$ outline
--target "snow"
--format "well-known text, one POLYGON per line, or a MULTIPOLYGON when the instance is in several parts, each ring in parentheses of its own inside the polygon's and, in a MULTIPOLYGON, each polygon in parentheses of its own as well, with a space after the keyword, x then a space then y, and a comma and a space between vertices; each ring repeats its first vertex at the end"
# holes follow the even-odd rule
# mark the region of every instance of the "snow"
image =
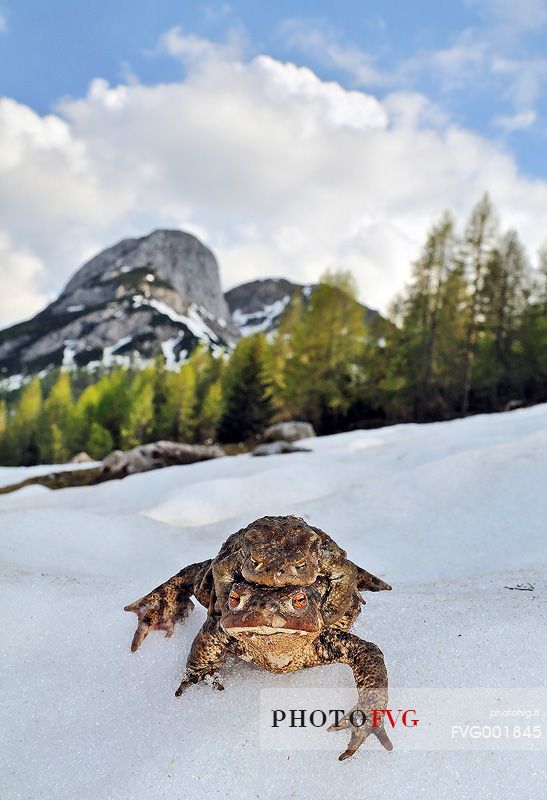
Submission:
POLYGON ((184 324, 199 340, 207 339, 213 342, 218 342, 218 338, 214 332, 207 326, 201 317, 198 309, 196 305, 192 304, 187 315, 180 314, 165 302, 136 295, 133 299, 134 308, 144 305, 151 306, 159 312, 175 322, 184 324))
POLYGON ((131 342, 133 337, 131 336, 126 336, 117 341, 114 345, 104 348, 103 351, 102 365, 105 367, 109 367, 114 363, 130 363, 129 357, 118 356, 114 357, 117 351, 131 342))
POLYGON ((100 462, 91 461, 89 462, 69 463, 64 465, 54 464, 44 464, 36 466, 24 468, 12 467, 0 467, 0 487, 7 486, 11 484, 17 483, 25 479, 42 475, 47 475, 53 472, 84 469, 88 467, 98 466, 100 462))
POLYGON ((75 305, 71 305, 67 307, 67 311, 70 312, 78 312, 84 309, 86 307, 85 306, 81 304, 77 304, 75 305))
POLYGON ((78 343, 77 340, 66 340, 63 342, 64 346, 63 354, 62 367, 66 370, 70 370, 75 368, 75 357, 77 350, 75 349, 78 343))
MULTIPOLYGON (((336 757, 346 746, 347 734, 319 733, 335 750, 264 749, 259 735, 261 698, 271 689, 299 690, 304 705, 312 687, 335 690, 353 687, 349 668, 339 665, 274 676, 237 660, 224 670, 224 693, 203 685, 174 698, 189 647, 205 616, 199 607, 169 640, 152 633, 136 655, 128 650, 136 619, 120 609, 189 563, 212 556, 227 535, 259 515, 295 513, 330 532, 354 560, 393 584, 393 592, 370 594, 354 633, 379 645, 384 652, 392 686, 435 690, 491 688, 531 691, 543 685, 545 673, 544 595, 547 438, 546 406, 423 426, 407 425, 306 440, 313 452, 257 459, 243 455, 148 473, 95 486, 52 492, 37 485, 0 498, 2 639, 1 726, 2 798, 140 800, 225 797, 306 798, 414 796, 435 799, 542 797, 543 779, 538 752, 477 746, 476 751, 413 751, 405 746, 405 733, 393 731, 394 751, 387 754, 376 741, 367 741, 354 757, 341 764, 336 757), (530 583, 535 591, 511 591, 504 587, 530 583)), ((24 478, 31 470, 2 469, 0 482, 24 478)))
POLYGON ((28 376, 21 374, 16 374, 6 377, 0 377, 0 388, 3 390, 8 392, 15 391, 21 388, 24 384, 28 382, 28 376))
POLYGON ((187 354, 187 350, 182 350, 178 358, 175 352, 176 347, 184 337, 184 331, 177 336, 169 339, 161 343, 162 352, 164 356, 166 369, 173 371, 178 370, 181 364, 185 361, 187 354))
POLYGON ((239 309, 234 310, 232 317, 237 327, 244 336, 248 336, 253 334, 270 330, 274 321, 281 316, 290 301, 290 295, 286 295, 281 299, 266 305, 259 312, 246 313, 239 309))

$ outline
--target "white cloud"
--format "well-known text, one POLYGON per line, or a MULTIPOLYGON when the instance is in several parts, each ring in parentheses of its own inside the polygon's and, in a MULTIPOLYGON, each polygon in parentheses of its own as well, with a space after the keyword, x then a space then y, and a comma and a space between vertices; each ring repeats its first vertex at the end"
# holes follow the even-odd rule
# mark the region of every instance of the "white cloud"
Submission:
POLYGON ((496 124, 503 129, 510 132, 520 130, 526 130, 534 124, 537 118, 536 112, 532 110, 520 112, 510 116, 499 116, 496 120, 496 124))
POLYGON ((321 63, 341 70, 350 76, 357 86, 367 87, 384 84, 389 78, 376 68, 373 57, 354 44, 342 43, 338 34, 332 27, 323 21, 316 21, 299 18, 291 18, 284 21, 280 27, 280 32, 283 37, 285 44, 315 58, 321 63))
POLYGON ((547 58, 513 58, 493 57, 492 62, 492 71, 503 78, 507 83, 504 94, 507 99, 511 100, 514 106, 518 111, 529 110, 539 99, 547 80, 547 58))
POLYGON ((536 33, 547 25, 547 0, 526 0, 516 5, 509 0, 468 0, 467 4, 478 12, 479 19, 476 24, 460 32, 448 46, 433 50, 424 49, 391 65, 390 70, 379 68, 376 57, 344 38, 332 25, 321 19, 290 18, 279 27, 285 45, 314 59, 318 63, 344 72, 354 86, 365 88, 376 87, 401 89, 419 86, 424 80, 434 80, 437 87, 444 93, 481 90, 510 104, 513 114, 499 114, 493 121, 495 125, 514 116, 522 120, 525 112, 530 119, 533 111, 538 119, 536 106, 547 82, 547 57, 529 55, 525 42, 529 34, 536 33))
POLYGON ((203 60, 234 60, 240 58, 244 53, 247 47, 247 39, 243 27, 234 26, 229 29, 224 42, 214 42, 208 39, 189 33, 184 32, 181 26, 175 26, 160 37, 159 44, 159 51, 178 58, 184 63, 190 65, 203 60))
POLYGON ((547 0, 521 0, 517 3, 512 0, 467 0, 467 5, 478 10, 485 22, 489 25, 498 29, 502 29, 504 33, 514 36, 522 32, 541 29, 547 25, 547 0))
POLYGON ((146 87, 133 83, 112 87, 102 80, 93 81, 85 97, 61 103, 55 114, 43 116, 9 99, 0 102, 0 219, 9 239, 9 257, 2 261, 2 281, 19 300, 15 306, 6 290, 0 293, 1 318, 5 323, 35 311, 40 300, 58 290, 84 259, 125 236, 142 235, 157 227, 180 227, 199 232, 218 255, 225 287, 259 276, 285 276, 302 281, 315 280, 326 266, 348 268, 355 272, 364 302, 384 308, 406 278, 429 225, 447 206, 464 216, 485 190, 489 190, 505 224, 515 226, 533 251, 544 235, 544 211, 547 206, 547 182, 521 177, 512 158, 492 142, 452 124, 420 94, 399 92, 381 102, 370 95, 320 80, 311 70, 260 56, 246 62, 214 47, 211 51, 200 45, 193 48, 183 81, 146 87), (48 267, 41 271, 37 257, 48 267))
POLYGON ((15 320, 41 310, 48 299, 47 295, 40 292, 37 286, 45 271, 45 267, 39 258, 26 247, 14 248, 9 236, 4 232, 0 231, 0 296, 2 300, 0 304, 0 326, 8 324, 15 320))

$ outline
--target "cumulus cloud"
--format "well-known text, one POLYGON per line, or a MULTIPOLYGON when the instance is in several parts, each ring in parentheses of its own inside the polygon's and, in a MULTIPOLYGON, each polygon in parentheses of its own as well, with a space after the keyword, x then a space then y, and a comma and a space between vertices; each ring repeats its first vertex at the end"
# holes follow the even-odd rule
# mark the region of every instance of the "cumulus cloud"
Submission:
POLYGON ((5 323, 35 311, 40 300, 59 290, 83 259, 125 236, 143 235, 158 227, 179 227, 198 232, 218 255, 225 288, 255 277, 286 276, 299 281, 314 281, 326 267, 353 269, 359 284, 362 300, 383 309, 404 281, 431 222, 448 206, 463 217, 484 191, 489 190, 505 224, 515 226, 533 251, 541 242, 547 195, 547 182, 521 177, 511 156, 493 143, 453 124, 420 94, 398 92, 380 101, 374 96, 319 79, 311 70, 262 55, 249 60, 217 47, 181 44, 181 30, 171 36, 185 62, 185 76, 179 82, 146 86, 133 82, 112 87, 100 78, 92 82, 85 97, 64 101, 53 114, 42 116, 11 99, 0 102, 0 214, 9 242, 0 252, 0 270, 17 304, 6 290, 0 294, 1 317, 5 323))
POLYGON ((44 264, 26 247, 14 247, 7 233, 0 231, 0 296, 8 302, 0 302, 0 326, 8 324, 14 320, 40 310, 48 299, 47 295, 39 291, 38 285, 45 272, 44 264))

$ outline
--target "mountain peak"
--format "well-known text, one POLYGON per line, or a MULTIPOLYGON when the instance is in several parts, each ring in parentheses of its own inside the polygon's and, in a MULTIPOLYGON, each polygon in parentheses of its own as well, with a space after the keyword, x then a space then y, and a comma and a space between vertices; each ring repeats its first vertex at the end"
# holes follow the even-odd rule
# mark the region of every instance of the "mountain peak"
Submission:
POLYGON ((124 239, 90 259, 75 273, 57 299, 32 319, 0 332, 0 369, 4 375, 35 372, 50 366, 76 364, 81 366, 96 361, 110 363, 114 357, 150 358, 162 352, 171 365, 183 360, 199 341, 205 341, 211 348, 225 348, 234 344, 239 335, 221 290, 218 265, 214 254, 194 236, 183 231, 158 229, 144 237, 124 239))

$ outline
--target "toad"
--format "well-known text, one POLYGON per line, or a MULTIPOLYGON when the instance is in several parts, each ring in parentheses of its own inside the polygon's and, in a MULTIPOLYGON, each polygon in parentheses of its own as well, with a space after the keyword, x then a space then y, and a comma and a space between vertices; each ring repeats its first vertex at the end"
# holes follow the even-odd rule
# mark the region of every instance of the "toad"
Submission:
POLYGON ((376 645, 349 633, 349 629, 360 612, 360 603, 355 595, 335 625, 325 625, 322 613, 322 601, 328 589, 328 581, 321 579, 311 586, 290 586, 279 588, 260 587, 246 582, 236 582, 231 586, 226 604, 219 615, 209 616, 193 642, 182 681, 175 694, 179 696, 191 685, 206 679, 217 689, 223 689, 218 673, 229 654, 255 664, 269 672, 278 673, 292 672, 304 668, 335 663, 346 663, 352 668, 358 694, 358 703, 334 724, 330 726, 329 731, 349 730, 351 734, 348 746, 338 758, 343 760, 353 755, 366 739, 373 733, 387 750, 392 750, 392 745, 382 723, 376 719, 373 710, 387 708, 387 673, 382 653, 376 645))
POLYGON ((215 558, 187 567, 146 595, 125 607, 126 611, 135 611, 139 620, 132 646, 134 652, 151 630, 165 630, 167 637, 173 634, 174 624, 186 616, 193 606, 190 597, 193 592, 201 603, 208 606, 210 615, 219 614, 227 602, 230 588, 234 582, 243 579, 251 583, 272 588, 287 586, 309 586, 321 576, 327 580, 328 591, 322 600, 322 614, 325 625, 332 625, 340 618, 350 603, 354 592, 391 590, 391 586, 347 559, 346 554, 327 533, 294 516, 264 516, 228 537, 215 558))

